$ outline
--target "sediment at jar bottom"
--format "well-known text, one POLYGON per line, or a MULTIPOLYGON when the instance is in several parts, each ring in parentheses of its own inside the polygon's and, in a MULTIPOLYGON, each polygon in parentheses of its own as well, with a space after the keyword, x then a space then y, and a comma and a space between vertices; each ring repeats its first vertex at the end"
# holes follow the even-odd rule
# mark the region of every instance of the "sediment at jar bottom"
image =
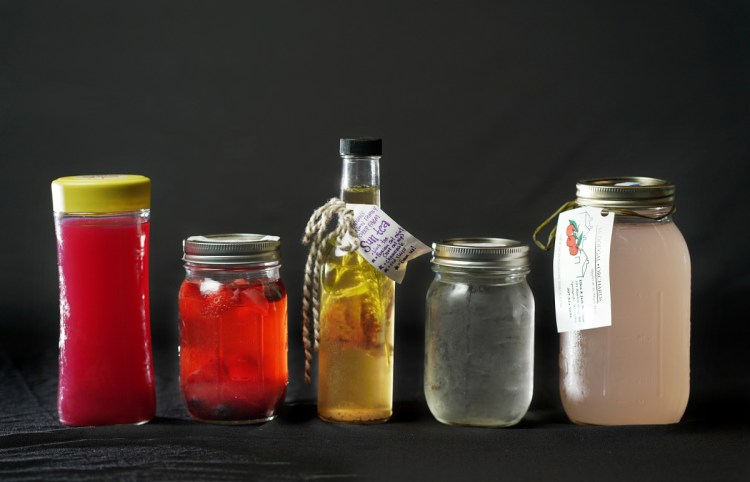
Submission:
POLYGON ((374 355, 370 352, 355 348, 342 347, 329 344, 328 349, 320 353, 320 373, 324 375, 319 378, 318 399, 318 413, 321 418, 333 421, 364 423, 375 423, 388 420, 392 413, 393 362, 390 349, 387 354, 384 346, 381 355, 374 355))
POLYGON ((285 380, 277 380, 263 384, 241 383, 236 382, 219 384, 215 381, 203 382, 192 382, 184 383, 181 387, 186 405, 191 416, 201 421, 227 423, 257 423, 273 419, 284 402, 287 386, 285 380))

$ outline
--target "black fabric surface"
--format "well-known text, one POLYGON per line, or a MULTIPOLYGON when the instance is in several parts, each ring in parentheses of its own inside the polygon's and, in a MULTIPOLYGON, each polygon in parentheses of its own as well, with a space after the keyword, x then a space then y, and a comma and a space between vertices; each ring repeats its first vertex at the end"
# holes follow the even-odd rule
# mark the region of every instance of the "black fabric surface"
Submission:
MULTIPOLYGON (((170 349, 157 352, 158 413, 155 419, 147 425, 86 428, 61 427, 56 418, 56 352, 54 345, 21 350, 5 347, 0 356, 0 480, 477 480, 676 480, 747 481, 750 476, 750 427, 746 408, 721 403, 698 405, 692 402, 682 423, 668 426, 598 427, 571 425, 559 410, 531 410, 518 426, 502 430, 444 426, 432 418, 423 399, 396 400, 394 418, 386 424, 367 426, 331 424, 318 420, 312 403, 297 402, 286 405, 277 420, 255 426, 218 426, 191 421, 180 398, 176 374, 176 357, 170 349)), ((408 383, 422 383, 412 375, 408 383)))

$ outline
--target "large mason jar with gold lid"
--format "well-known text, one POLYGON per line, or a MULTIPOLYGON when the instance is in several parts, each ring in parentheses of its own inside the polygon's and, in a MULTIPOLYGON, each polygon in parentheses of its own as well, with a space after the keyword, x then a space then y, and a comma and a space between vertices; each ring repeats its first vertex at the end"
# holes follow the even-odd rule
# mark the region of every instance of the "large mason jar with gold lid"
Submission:
POLYGON ((611 326, 560 333, 560 387, 562 403, 569 418, 576 423, 601 425, 662 424, 678 422, 684 413, 689 395, 690 297, 691 267, 688 248, 682 235, 672 219, 675 205, 675 186, 671 182, 646 177, 623 177, 579 181, 577 185, 576 205, 600 207, 615 214, 610 255, 611 326))

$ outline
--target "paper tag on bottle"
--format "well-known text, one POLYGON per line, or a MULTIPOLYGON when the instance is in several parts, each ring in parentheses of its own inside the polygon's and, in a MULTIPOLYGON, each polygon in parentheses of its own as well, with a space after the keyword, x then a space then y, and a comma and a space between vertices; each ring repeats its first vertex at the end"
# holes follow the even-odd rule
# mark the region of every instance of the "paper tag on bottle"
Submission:
POLYGON ((403 280, 408 261, 431 251, 431 249, 405 230, 377 206, 365 204, 347 204, 347 207, 353 210, 356 229, 360 240, 358 251, 370 264, 390 278, 399 283, 403 280))
POLYGON ((602 216, 603 208, 581 207, 561 213, 558 218, 554 254, 554 280, 557 326, 560 333, 564 332, 602 327, 611 325, 611 308, 609 264, 611 240, 615 214, 610 212, 602 216))

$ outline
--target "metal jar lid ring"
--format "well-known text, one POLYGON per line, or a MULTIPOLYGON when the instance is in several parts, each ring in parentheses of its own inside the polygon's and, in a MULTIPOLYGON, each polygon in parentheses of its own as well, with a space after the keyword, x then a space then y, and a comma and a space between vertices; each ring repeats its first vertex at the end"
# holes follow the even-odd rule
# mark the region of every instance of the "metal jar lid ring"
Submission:
POLYGON ((647 177, 614 177, 585 180, 580 181, 576 184, 577 192, 577 203, 582 206, 593 206, 613 208, 642 208, 667 207, 675 204, 675 185, 668 181, 647 177))
POLYGON ((280 257, 280 238, 276 236, 256 234, 232 233, 227 234, 201 235, 188 237, 183 243, 184 254, 183 259, 186 263, 204 265, 235 265, 268 266, 278 264, 280 257))
POLYGON ((443 266, 463 268, 527 269, 530 264, 528 256, 529 247, 518 241, 500 238, 478 237, 468 237, 464 238, 451 238, 433 244, 433 254, 432 263, 443 266))

